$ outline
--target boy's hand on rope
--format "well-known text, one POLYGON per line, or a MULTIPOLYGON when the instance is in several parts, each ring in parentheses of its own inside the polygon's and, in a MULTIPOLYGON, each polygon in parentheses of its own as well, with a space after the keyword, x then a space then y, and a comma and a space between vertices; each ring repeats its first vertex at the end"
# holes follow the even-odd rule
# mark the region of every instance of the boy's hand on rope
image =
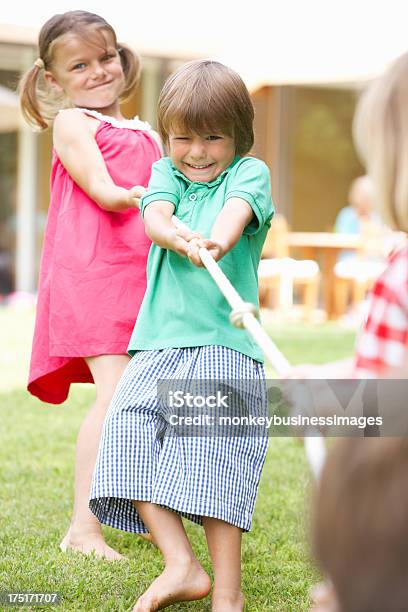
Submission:
POLYGON ((132 207, 140 209, 140 200, 142 197, 146 192, 147 191, 145 187, 141 186, 134 186, 128 190, 129 206, 132 207))
POLYGON ((189 259, 192 263, 198 267, 203 267, 203 263, 199 254, 199 249, 203 248, 207 249, 214 259, 216 261, 218 261, 225 255, 226 251, 225 247, 220 243, 213 240, 207 239, 200 237, 200 239, 195 238, 190 241, 188 250, 187 255, 189 259))
POLYGON ((203 237, 200 233, 192 231, 188 227, 184 226, 180 226, 176 228, 176 235, 182 238, 187 242, 189 242, 195 239, 200 239, 203 237))
POLYGON ((192 241, 201 239, 202 237, 199 233, 191 231, 186 227, 176 227, 178 228, 171 229, 169 235, 169 247, 180 255, 184 257, 188 257, 189 249, 192 241))

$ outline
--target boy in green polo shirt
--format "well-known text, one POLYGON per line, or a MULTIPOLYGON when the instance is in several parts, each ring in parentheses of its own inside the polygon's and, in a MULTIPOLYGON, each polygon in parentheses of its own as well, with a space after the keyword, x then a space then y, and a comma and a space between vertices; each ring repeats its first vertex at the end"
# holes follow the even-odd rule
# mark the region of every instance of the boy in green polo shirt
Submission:
MULTIPOLYGON (((129 346, 129 352, 134 355, 119 385, 106 421, 93 482, 91 508, 102 522, 130 531, 150 532, 164 556, 166 569, 137 601, 134 611, 157 610, 177 601, 201 599, 211 590, 210 580, 193 553, 181 520, 181 515, 203 525, 214 566, 215 579, 212 602, 214 612, 241 612, 244 606, 240 582, 241 533, 250 529, 259 480, 267 449, 266 436, 197 436, 163 435, 170 423, 156 389, 158 379, 249 379, 261 383, 265 377, 260 350, 243 330, 233 327, 229 321, 230 308, 208 273, 202 266, 198 251, 201 246, 207 248, 245 301, 258 304, 257 268, 273 212, 270 190, 269 170, 262 161, 246 156, 253 144, 253 107, 245 85, 236 73, 219 63, 205 60, 186 64, 165 82, 159 101, 159 130, 170 154, 154 165, 148 190, 141 207, 147 233, 153 242, 148 261, 148 287, 129 346), (176 215, 189 229, 177 230, 171 221, 176 215)), ((259 410, 259 395, 249 399, 248 412, 254 414, 259 410)))

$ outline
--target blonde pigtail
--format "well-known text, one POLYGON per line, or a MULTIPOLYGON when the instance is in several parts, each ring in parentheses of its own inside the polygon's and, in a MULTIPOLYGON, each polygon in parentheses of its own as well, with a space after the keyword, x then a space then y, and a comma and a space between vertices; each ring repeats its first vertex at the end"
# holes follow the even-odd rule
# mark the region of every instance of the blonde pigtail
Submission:
POLYGON ((121 95, 121 100, 124 101, 128 99, 134 92, 139 80, 141 71, 141 64, 139 56, 131 48, 124 44, 118 43, 118 49, 125 77, 125 88, 121 95))
POLYGON ((38 98, 38 85, 40 74, 42 70, 39 66, 35 64, 24 74, 20 81, 18 88, 20 99, 20 105, 23 116, 28 123, 33 127, 42 130, 48 129, 49 125, 45 120, 42 114, 38 98))

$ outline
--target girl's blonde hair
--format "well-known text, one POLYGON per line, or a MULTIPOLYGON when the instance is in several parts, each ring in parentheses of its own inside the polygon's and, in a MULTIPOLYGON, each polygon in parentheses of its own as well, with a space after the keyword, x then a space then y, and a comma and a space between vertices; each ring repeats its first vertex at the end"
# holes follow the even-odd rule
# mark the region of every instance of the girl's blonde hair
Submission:
POLYGON ((408 70, 408 52, 393 63, 384 74, 373 82, 363 94, 358 104, 354 120, 354 139, 359 153, 365 164, 374 184, 377 204, 384 221, 394 229, 408 231, 408 70))
POLYGON ((66 34, 73 34, 89 42, 91 29, 96 38, 95 44, 105 47, 106 43, 103 33, 109 33, 120 56, 125 78, 125 86, 121 96, 122 100, 126 99, 132 92, 137 83, 140 73, 140 60, 133 50, 117 42, 115 31, 103 18, 95 14, 84 11, 72 11, 55 15, 44 24, 40 32, 38 44, 39 50, 39 59, 34 64, 23 76, 19 84, 20 102, 23 115, 32 126, 45 130, 61 108, 69 106, 69 102, 64 95, 55 94, 47 84, 44 77, 44 70, 52 70, 53 52, 60 37, 66 34))
POLYGON ((236 153, 243 156, 253 147, 254 137, 253 129, 254 111, 249 93, 240 76, 232 70, 218 62, 207 60, 191 61, 182 66, 166 80, 160 95, 158 105, 158 129, 164 142, 168 142, 169 133, 172 128, 176 128, 198 134, 219 133, 233 137, 235 141, 236 153))

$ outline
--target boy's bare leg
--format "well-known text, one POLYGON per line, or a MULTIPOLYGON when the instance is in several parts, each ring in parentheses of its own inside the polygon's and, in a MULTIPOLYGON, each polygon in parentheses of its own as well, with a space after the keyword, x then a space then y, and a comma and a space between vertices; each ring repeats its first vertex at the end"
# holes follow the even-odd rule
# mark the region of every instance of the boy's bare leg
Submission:
POLYGON ((162 609, 178 601, 191 601, 201 599, 211 591, 211 583, 209 577, 195 557, 180 517, 175 513, 149 502, 135 501, 134 503, 142 519, 164 557, 165 567, 163 572, 137 601, 132 612, 151 612, 162 609))
POLYGON ((241 529, 230 524, 215 518, 203 517, 203 523, 206 535, 209 550, 213 564, 214 572, 214 586, 212 600, 212 612, 242 612, 244 608, 244 599, 241 589, 241 529))
POLYGON ((61 550, 71 549, 87 554, 94 553, 98 556, 111 560, 123 559, 123 556, 118 553, 106 544, 103 537, 100 523, 89 509, 89 495, 92 476, 97 454, 102 429, 107 410, 118 382, 130 359, 128 355, 104 355, 85 358, 93 376, 96 388, 96 399, 81 426, 77 440, 76 457, 74 508, 70 526, 60 545, 61 550))

